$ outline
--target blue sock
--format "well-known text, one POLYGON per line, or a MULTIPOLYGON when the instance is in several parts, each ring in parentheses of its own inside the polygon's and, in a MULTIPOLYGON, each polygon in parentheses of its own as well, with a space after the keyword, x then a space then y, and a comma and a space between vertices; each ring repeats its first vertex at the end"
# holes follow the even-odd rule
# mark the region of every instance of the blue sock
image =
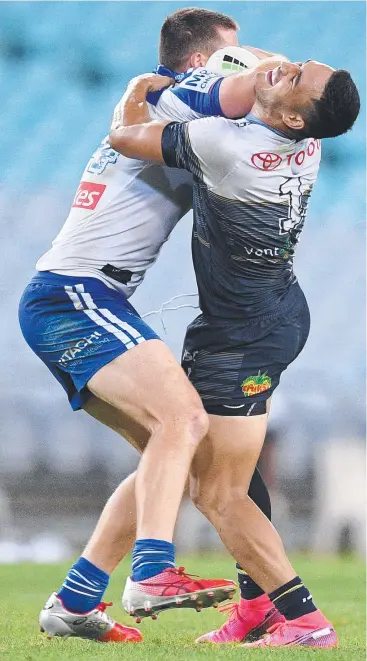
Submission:
POLYGON ((135 582, 150 578, 160 573, 166 569, 175 566, 175 548, 173 544, 164 540, 148 539, 140 539, 135 542, 132 555, 132 578, 135 582))
POLYGON ((81 613, 85 613, 95 608, 101 601, 109 582, 109 575, 81 556, 70 570, 57 596, 61 599, 65 607, 72 612, 81 613))

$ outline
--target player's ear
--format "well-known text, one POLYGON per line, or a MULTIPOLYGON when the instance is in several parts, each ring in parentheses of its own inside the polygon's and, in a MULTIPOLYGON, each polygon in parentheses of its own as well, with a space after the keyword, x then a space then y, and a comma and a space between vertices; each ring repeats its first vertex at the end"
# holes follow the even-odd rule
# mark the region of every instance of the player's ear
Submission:
POLYGON ((294 130, 301 130, 304 128, 305 124, 304 120, 301 114, 295 111, 284 111, 282 115, 282 119, 284 124, 288 127, 294 130))
POLYGON ((208 59, 208 57, 204 54, 200 52, 196 52, 191 55, 189 62, 189 67, 191 67, 196 68, 205 66, 206 63, 208 59))

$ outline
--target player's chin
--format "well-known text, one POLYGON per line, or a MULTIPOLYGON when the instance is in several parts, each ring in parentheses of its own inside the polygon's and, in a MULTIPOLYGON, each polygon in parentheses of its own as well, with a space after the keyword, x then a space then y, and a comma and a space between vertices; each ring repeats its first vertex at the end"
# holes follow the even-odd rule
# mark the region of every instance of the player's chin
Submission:
POLYGON ((264 76, 264 72, 257 72, 255 76, 255 93, 271 89, 273 87, 272 86, 268 81, 266 76, 264 76))
POLYGON ((256 100, 260 101, 261 102, 265 97, 266 99, 267 95, 271 89, 268 85, 267 85, 263 83, 255 86, 255 94, 256 100))

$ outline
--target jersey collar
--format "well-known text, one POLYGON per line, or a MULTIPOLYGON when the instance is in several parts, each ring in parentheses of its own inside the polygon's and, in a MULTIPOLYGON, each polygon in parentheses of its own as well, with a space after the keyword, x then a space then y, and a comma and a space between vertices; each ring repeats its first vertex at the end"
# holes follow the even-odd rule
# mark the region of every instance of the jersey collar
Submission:
POLYGON ((278 135, 288 140, 295 141, 295 140, 288 135, 286 133, 279 130, 260 120, 251 113, 250 113, 246 116, 246 120, 250 122, 248 123, 258 124, 264 127, 278 135))
POLYGON ((178 83, 182 82, 186 75, 187 77, 188 72, 180 73, 175 72, 161 64, 158 64, 156 68, 154 69, 153 73, 160 74, 158 75, 168 76, 172 78, 178 83))

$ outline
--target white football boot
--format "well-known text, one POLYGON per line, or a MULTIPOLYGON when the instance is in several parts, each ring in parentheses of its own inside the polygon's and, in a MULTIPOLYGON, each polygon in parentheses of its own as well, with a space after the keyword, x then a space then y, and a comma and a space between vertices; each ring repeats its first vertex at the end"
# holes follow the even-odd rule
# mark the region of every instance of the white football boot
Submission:
POLYGON ((137 629, 121 625, 108 616, 106 612, 106 608, 113 604, 102 602, 94 609, 86 613, 80 614, 71 612, 64 607, 61 600, 54 592, 48 600, 41 612, 39 617, 39 621, 41 632, 46 632, 49 638, 56 637, 78 637, 103 642, 142 642, 142 637, 141 632, 137 629))

